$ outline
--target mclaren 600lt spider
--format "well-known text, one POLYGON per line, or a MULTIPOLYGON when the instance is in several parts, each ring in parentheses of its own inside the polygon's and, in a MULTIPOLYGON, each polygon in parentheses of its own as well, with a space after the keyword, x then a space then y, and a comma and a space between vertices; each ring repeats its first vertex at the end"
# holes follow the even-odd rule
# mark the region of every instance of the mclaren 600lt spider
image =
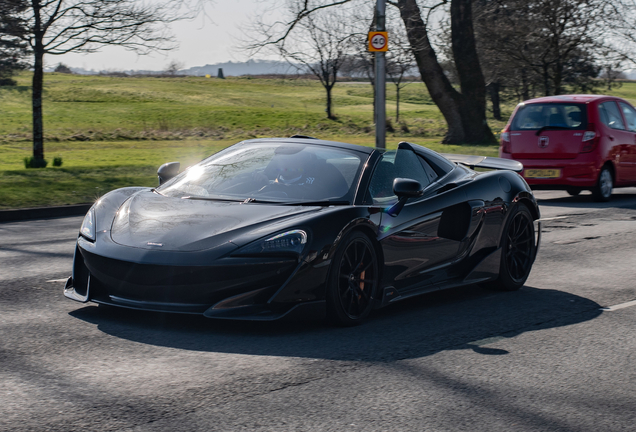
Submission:
POLYGON ((323 316, 340 325, 354 325, 364 320, 375 309, 423 293, 461 285, 486 284, 501 290, 517 290, 525 283, 536 256, 540 239, 539 209, 529 186, 518 173, 524 168, 516 161, 476 156, 442 155, 420 146, 402 141, 394 151, 301 137, 274 139, 254 139, 233 145, 180 172, 178 162, 164 164, 158 171, 160 187, 125 187, 102 196, 85 215, 77 241, 72 275, 65 287, 64 295, 74 300, 151 311, 201 314, 212 319, 273 320, 288 316, 323 316))

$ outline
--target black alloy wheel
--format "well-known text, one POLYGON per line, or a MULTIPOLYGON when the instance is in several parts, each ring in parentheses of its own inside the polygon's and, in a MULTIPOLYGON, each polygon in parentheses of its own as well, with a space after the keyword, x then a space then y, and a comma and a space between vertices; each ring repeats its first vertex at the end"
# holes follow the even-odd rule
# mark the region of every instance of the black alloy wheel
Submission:
POLYGON ((526 206, 522 204, 516 204, 512 209, 502 235, 502 239, 501 243, 502 253, 499 278, 494 283, 495 288, 506 291, 510 291, 517 290, 523 286, 529 275, 536 253, 534 224, 531 213, 526 206))
POLYGON ((327 291, 328 317, 331 322, 340 325, 349 326, 361 323, 372 311, 379 281, 379 266, 375 249, 369 238, 361 232, 355 231, 344 238, 341 245, 334 256, 327 291))

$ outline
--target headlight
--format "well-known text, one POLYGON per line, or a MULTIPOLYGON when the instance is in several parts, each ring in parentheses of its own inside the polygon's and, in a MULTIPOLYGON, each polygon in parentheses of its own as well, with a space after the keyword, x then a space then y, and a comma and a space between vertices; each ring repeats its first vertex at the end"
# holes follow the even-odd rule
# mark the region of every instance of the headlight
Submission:
POLYGON ((307 242, 307 235, 305 231, 301 230, 291 230, 266 239, 262 239, 247 245, 231 255, 237 256, 260 255, 266 254, 279 255, 293 254, 297 255, 301 254, 307 242))
POLYGON ((80 229, 80 234, 86 238, 90 240, 95 241, 95 216, 94 207, 91 207, 85 216, 80 229))

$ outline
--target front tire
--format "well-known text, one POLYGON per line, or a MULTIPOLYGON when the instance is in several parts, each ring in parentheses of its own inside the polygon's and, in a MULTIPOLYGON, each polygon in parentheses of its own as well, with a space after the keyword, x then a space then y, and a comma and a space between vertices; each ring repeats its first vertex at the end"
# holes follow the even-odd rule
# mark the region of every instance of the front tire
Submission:
POLYGON ((495 289, 506 291, 512 291, 517 290, 523 286, 529 276, 536 252, 534 224, 531 213, 525 205, 521 204, 517 204, 512 208, 502 234, 501 245, 502 252, 499 278, 492 284, 495 289))
POLYGON ((592 190, 592 194, 594 201, 599 202, 606 202, 610 200, 612 192, 613 186, 613 179, 611 170, 605 165, 602 169, 598 179, 597 184, 592 190))
POLYGON ((358 231, 354 231, 346 236, 342 241, 333 258, 327 289, 327 317, 331 323, 342 326, 351 326, 359 324, 367 318, 373 308, 373 304, 377 295, 379 280, 379 264, 373 243, 366 235, 358 231))

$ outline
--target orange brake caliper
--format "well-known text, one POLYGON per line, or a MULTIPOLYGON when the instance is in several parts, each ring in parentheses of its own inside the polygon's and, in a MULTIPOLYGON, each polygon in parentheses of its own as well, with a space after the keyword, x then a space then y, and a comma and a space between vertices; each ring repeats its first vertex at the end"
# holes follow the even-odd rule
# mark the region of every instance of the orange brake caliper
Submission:
MULTIPOLYGON (((362 273, 361 271, 360 278, 361 280, 359 285, 362 292, 363 289, 364 291, 364 282, 365 272, 367 271, 363 271, 362 273)), ((359 295, 359 299, 361 299, 361 297, 363 296, 359 295)))

